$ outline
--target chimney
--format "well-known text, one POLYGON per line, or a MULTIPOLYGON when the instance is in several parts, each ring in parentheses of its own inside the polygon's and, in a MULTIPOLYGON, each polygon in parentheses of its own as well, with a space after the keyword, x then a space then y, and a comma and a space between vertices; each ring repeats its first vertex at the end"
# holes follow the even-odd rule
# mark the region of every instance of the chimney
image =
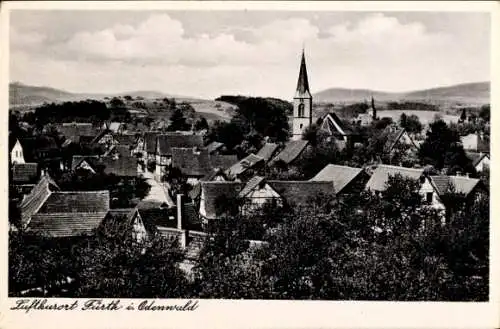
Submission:
POLYGON ((465 175, 468 179, 469 177, 469 173, 467 173, 469 172, 465 173, 465 175))
POLYGON ((177 228, 178 230, 182 230, 183 213, 182 214, 183 206, 183 194, 177 194, 177 228))
POLYGON ((456 171, 456 176, 461 176, 461 171, 456 171))

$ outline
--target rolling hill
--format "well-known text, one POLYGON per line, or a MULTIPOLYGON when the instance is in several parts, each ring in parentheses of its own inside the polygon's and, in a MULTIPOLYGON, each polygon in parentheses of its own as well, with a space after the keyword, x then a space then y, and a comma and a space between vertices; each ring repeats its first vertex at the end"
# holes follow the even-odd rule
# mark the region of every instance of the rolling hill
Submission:
POLYGON ((396 93, 378 91, 362 89, 331 88, 318 92, 313 95, 315 102, 330 103, 345 103, 360 102, 365 100, 369 100, 372 96, 378 101, 386 102, 389 101, 424 101, 434 103, 456 103, 479 104, 485 104, 490 102, 490 82, 478 82, 476 83, 467 83, 450 86, 433 88, 408 92, 396 93))

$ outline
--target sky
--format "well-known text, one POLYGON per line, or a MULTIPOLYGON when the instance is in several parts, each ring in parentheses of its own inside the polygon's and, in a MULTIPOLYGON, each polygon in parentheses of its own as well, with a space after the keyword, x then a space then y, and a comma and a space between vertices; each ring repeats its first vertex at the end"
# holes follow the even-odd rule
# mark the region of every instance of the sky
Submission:
POLYGON ((302 49, 304 46, 311 93, 334 87, 369 89, 383 91, 407 91, 461 83, 490 80, 490 18, 488 13, 454 12, 422 12, 256 11, 144 11, 12 10, 10 16, 10 81, 32 85, 53 87, 73 92, 94 93, 117 93, 141 90, 151 90, 176 95, 210 98, 231 94, 278 97, 291 100, 295 91, 302 49))

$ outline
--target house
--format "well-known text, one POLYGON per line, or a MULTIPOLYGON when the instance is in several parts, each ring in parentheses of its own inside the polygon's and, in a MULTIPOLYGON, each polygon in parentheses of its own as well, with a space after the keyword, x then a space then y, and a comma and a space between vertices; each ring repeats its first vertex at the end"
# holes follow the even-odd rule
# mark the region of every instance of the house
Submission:
POLYGON ((166 174, 166 169, 171 163, 172 152, 172 148, 191 148, 195 147, 202 148, 203 146, 203 140, 202 136, 198 135, 189 134, 181 133, 171 133, 167 134, 162 134, 157 136, 156 151, 155 155, 156 165, 155 175, 157 179, 161 179, 162 176, 166 174))
POLYGON ((19 140, 20 139, 17 139, 9 138, 10 154, 10 163, 12 164, 16 164, 16 163, 20 164, 24 164, 25 162, 23 150, 23 148, 19 140))
POLYGON ((482 132, 478 132, 478 133, 466 135, 461 137, 461 142, 463 146, 464 150, 469 151, 475 152, 490 153, 490 148, 489 141, 484 135, 482 132))
POLYGON ((226 148, 224 143, 213 141, 206 146, 207 151, 208 149, 209 154, 218 154, 222 151, 225 151, 226 148))
POLYGON ((307 140, 293 140, 286 143, 284 149, 279 152, 272 160, 270 163, 272 165, 282 162, 288 165, 293 164, 307 148, 309 144, 307 140))
POLYGON ((201 190, 199 212, 200 216, 205 220, 215 219, 222 215, 226 210, 218 203, 224 199, 229 199, 238 198, 238 195, 245 185, 244 183, 233 181, 201 181, 201 190))
POLYGON ((353 124, 356 124, 362 126, 368 126, 372 124, 376 119, 377 121, 377 113, 375 105, 374 99, 372 96, 371 101, 371 105, 367 112, 365 113, 359 113, 352 121, 353 124))
POLYGON ((73 156, 71 168, 73 172, 79 169, 84 169, 94 173, 102 172, 108 175, 111 174, 123 178, 132 179, 136 177, 138 173, 137 160, 136 158, 131 156, 116 157, 77 156, 73 156))
POLYGON ((238 195, 238 198, 243 199, 243 203, 241 211, 244 215, 255 210, 261 209, 263 205, 269 202, 275 202, 278 204, 282 204, 281 196, 268 184, 264 177, 260 176, 254 176, 248 181, 238 195))
POLYGON ((171 148, 172 155, 172 159, 171 166, 180 169, 183 175, 187 176, 187 182, 192 185, 196 184, 199 179, 207 175, 211 172, 210 155, 207 149, 187 148, 171 148))
POLYGON ((278 193, 286 204, 290 206, 305 206, 309 204, 312 199, 322 196, 329 198, 334 198, 334 187, 332 182, 318 181, 287 181, 269 180, 268 183, 271 188, 278 193))
POLYGON ((103 130, 108 130, 116 134, 120 134, 126 131, 127 128, 125 123, 121 122, 105 122, 102 127, 103 130))
POLYGON ((272 157, 276 152, 279 146, 278 144, 274 143, 266 142, 262 148, 258 151, 256 155, 264 159, 265 162, 267 163, 272 157))
POLYGON ((105 235, 110 237, 119 238, 123 240, 130 239, 135 243, 142 244, 149 240, 152 234, 152 229, 149 227, 147 228, 137 208, 124 208, 122 209, 110 209, 101 224, 100 228, 105 235))
POLYGON ((227 155, 211 154, 210 157, 210 165, 214 172, 220 170, 224 171, 226 170, 238 162, 237 156, 235 155, 227 155))
POLYGON ((93 169, 94 163, 94 162, 98 160, 100 156, 94 155, 96 156, 90 156, 74 155, 71 160, 70 170, 72 171, 76 171, 78 169, 83 169, 88 170, 93 173, 97 172, 93 169))
POLYGON ((59 155, 60 150, 54 138, 45 136, 36 137, 24 138, 20 140, 20 144, 22 145, 23 149, 23 155, 26 162, 41 162, 36 160, 41 160, 55 157, 59 155))
POLYGON ((146 132, 144 135, 144 151, 145 153, 144 158, 148 160, 149 161, 155 161, 156 159, 157 142, 157 138, 160 134, 160 132, 146 132))
POLYGON ((470 159, 477 172, 482 172, 490 168, 490 157, 488 153, 484 153, 480 152, 479 153, 475 152, 469 152, 466 152, 467 157, 470 159))
POLYGON ((238 162, 233 165, 228 169, 226 171, 226 175, 232 179, 237 179, 243 181, 248 179, 253 176, 261 170, 263 169, 265 163, 264 159, 252 153, 238 162))
POLYGON ((67 123, 63 123, 56 126, 56 129, 64 136, 66 140, 70 141, 73 143, 80 143, 81 136, 94 136, 94 137, 98 134, 97 129, 93 127, 92 123, 72 122, 67 123))
POLYGON ((388 156, 391 163, 395 155, 398 150, 402 151, 404 155, 411 156, 416 156, 419 149, 419 147, 413 140, 409 135, 405 129, 400 129, 392 127, 386 127, 387 138, 383 150, 384 154, 388 156))
POLYGON ((112 137, 117 145, 126 146, 130 148, 134 147, 136 145, 138 140, 138 136, 135 134, 116 134, 112 137))
POLYGON ((374 192, 382 192, 386 190, 389 177, 399 175, 405 178, 416 180, 422 180, 424 173, 424 168, 410 168, 381 164, 376 167, 367 183, 366 184, 365 189, 374 192))
POLYGON ((348 145, 352 146, 354 143, 358 141, 360 136, 356 128, 351 126, 347 121, 342 120, 334 113, 329 113, 322 118, 321 123, 319 129, 321 132, 325 133, 336 141, 338 145, 342 148, 348 145))
POLYGON ((112 145, 108 150, 107 149, 103 155, 105 157, 129 157, 133 155, 131 151, 131 150, 130 146, 117 144, 118 145, 112 145))
POLYGON ((337 195, 341 194, 354 193, 361 191, 369 179, 369 176, 364 169, 338 165, 333 164, 329 164, 322 169, 317 175, 310 179, 310 181, 320 181, 333 182, 334 193, 337 195))

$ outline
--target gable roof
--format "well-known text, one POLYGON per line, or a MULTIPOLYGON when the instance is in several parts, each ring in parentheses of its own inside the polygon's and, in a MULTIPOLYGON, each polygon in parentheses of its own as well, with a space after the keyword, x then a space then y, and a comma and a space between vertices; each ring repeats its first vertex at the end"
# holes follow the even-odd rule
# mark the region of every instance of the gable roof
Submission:
POLYGON ((263 158, 266 162, 269 161, 276 151, 278 147, 278 145, 279 144, 266 142, 264 146, 257 152, 257 156, 259 156, 263 158))
POLYGON ((17 163, 12 165, 12 182, 17 183, 24 184, 31 183, 37 180, 38 176, 38 163, 27 163, 19 164, 17 163))
POLYGON ((174 147, 171 149, 172 155, 172 166, 180 169, 183 174, 189 176, 197 176, 201 177, 207 175, 211 171, 209 151, 205 149, 197 150, 193 148, 178 148, 174 147))
POLYGON ((396 166, 386 165, 378 165, 376 169, 373 172, 365 187, 367 190, 378 191, 385 191, 387 186, 386 185, 389 180, 389 176, 394 176, 398 174, 405 178, 416 180, 420 179, 424 173, 424 168, 409 168, 396 166))
POLYGON ((60 191, 51 193, 50 195, 39 210, 38 213, 69 213, 76 212, 80 213, 107 212, 109 209, 109 204, 110 198, 108 190, 104 190, 100 191, 60 191))
POLYGON ((230 198, 236 198, 244 186, 244 184, 240 182, 230 181, 201 181, 201 188, 202 192, 201 197, 201 204, 204 204, 206 214, 207 218, 215 218, 221 214, 216 204, 219 198, 223 197, 230 198))
POLYGON ((306 205, 310 200, 316 196, 321 195, 334 197, 333 191, 335 190, 332 182, 318 181, 283 181, 271 180, 267 182, 274 190, 284 198, 287 203, 299 206, 306 205))
POLYGON ((238 195, 238 197, 244 197, 265 180, 265 178, 261 176, 254 176, 249 180, 238 195))
POLYGON ((472 162, 473 166, 477 166, 485 157, 489 157, 490 156, 486 153, 482 153, 466 151, 467 152, 465 152, 467 156, 472 162))
POLYGON ((334 113, 328 113, 323 119, 323 121, 321 125, 321 129, 333 135, 339 134, 343 136, 352 135, 353 133, 353 129, 348 123, 343 121, 334 113))
POLYGON ((289 164, 299 157, 301 153, 305 150, 308 145, 308 141, 304 140, 294 140, 287 142, 284 149, 272 160, 272 164, 273 163, 280 160, 286 162, 284 163, 289 164))
POLYGON ((56 129, 65 137, 76 143, 80 141, 81 136, 97 136, 97 129, 93 127, 92 123, 84 123, 72 122, 70 123, 63 123, 56 126, 56 129))
POLYGON ((95 155, 96 156, 91 155, 87 156, 81 155, 73 155, 72 157, 71 166, 71 170, 73 171, 85 160, 92 166, 93 163, 98 160, 99 156, 95 155))
POLYGON ((116 134, 118 135, 114 135, 113 138, 119 145, 131 146, 135 144, 136 144, 137 138, 135 134, 116 134))
POLYGON ((264 161, 264 159, 252 153, 246 157, 242 159, 238 162, 231 166, 226 172, 226 174, 230 176, 235 177, 241 174, 247 170, 251 168, 264 161))
POLYGON ((109 210, 109 191, 74 191, 70 192, 56 192, 50 193, 43 204, 32 217, 28 225, 28 230, 45 236, 56 237, 64 237, 91 234, 99 226, 109 210))
POLYGON ((112 145, 104 154, 105 157, 114 154, 118 154, 118 156, 123 157, 130 157, 131 150, 129 145, 122 145, 118 144, 120 145, 112 145))
POLYGON ((210 143, 206 146, 206 148, 210 154, 218 150, 224 146, 224 143, 219 142, 215 141, 214 141, 210 143))
POLYGON ((21 218, 22 223, 28 223, 32 217, 42 206, 49 197, 53 191, 59 190, 59 188, 55 182, 47 175, 43 175, 38 182, 33 188, 28 195, 25 196, 18 206, 21 218))
POLYGON ((157 139, 159 155, 164 156, 172 154, 172 148, 184 148, 203 147, 203 136, 199 135, 176 133, 171 133, 169 134, 163 134, 158 136, 157 139))
POLYGON ((452 191, 459 194, 463 194, 466 196, 468 196, 480 182, 480 179, 476 179, 462 176, 455 176, 438 175, 434 176, 430 176, 431 183, 432 183, 439 195, 450 194, 452 191))
POLYGON ((339 193, 351 182, 359 175, 365 171, 361 168, 355 168, 351 167, 332 164, 326 166, 309 181, 326 181, 333 182, 335 193, 339 193))

